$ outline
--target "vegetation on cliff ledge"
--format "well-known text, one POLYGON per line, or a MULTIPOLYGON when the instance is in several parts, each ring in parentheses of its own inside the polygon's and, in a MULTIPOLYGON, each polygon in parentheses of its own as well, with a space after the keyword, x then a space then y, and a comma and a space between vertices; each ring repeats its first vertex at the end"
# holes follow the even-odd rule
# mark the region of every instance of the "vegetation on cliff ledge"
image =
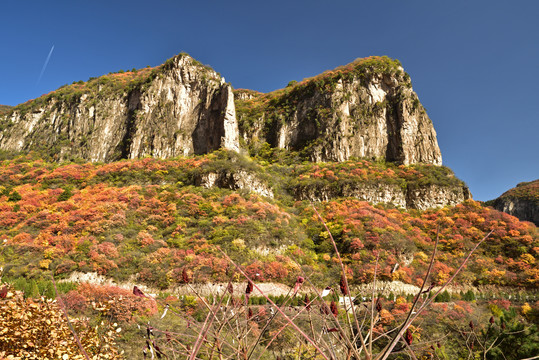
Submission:
POLYGON ((502 194, 500 198, 513 198, 527 200, 532 202, 539 206, 539 179, 532 181, 519 183, 516 187, 509 190, 503 194, 502 194))
POLYGON ((4 115, 9 113, 13 108, 12 106, 4 105, 0 105, 0 116, 4 115))
POLYGON ((93 77, 86 81, 78 80, 69 85, 65 85, 54 91, 13 107, 0 108, 0 115, 9 113, 13 111, 18 111, 22 114, 36 110, 52 101, 64 102, 69 104, 80 100, 83 95, 90 95, 95 99, 100 98, 104 99, 122 96, 137 88, 139 89, 149 85, 156 77, 162 76, 163 73, 170 70, 175 62, 182 58, 188 58, 192 65, 199 67, 204 72, 210 71, 214 72, 211 67, 202 64, 185 53, 180 54, 168 60, 164 64, 154 67, 147 66, 141 69, 121 70, 97 77, 93 77))
POLYGON ((347 81, 358 79, 364 83, 374 75, 391 75, 400 80, 401 84, 407 87, 411 87, 411 81, 409 75, 402 70, 401 63, 397 60, 391 59, 386 56, 372 56, 364 58, 359 58, 349 64, 329 70, 310 78, 305 79, 300 82, 292 81, 287 87, 267 93, 261 93, 253 90, 239 89, 235 90, 236 100, 236 108, 240 129, 248 129, 259 119, 264 115, 268 117, 267 123, 274 117, 288 116, 301 100, 313 96, 314 92, 327 93, 334 91, 338 81, 342 80, 347 81))

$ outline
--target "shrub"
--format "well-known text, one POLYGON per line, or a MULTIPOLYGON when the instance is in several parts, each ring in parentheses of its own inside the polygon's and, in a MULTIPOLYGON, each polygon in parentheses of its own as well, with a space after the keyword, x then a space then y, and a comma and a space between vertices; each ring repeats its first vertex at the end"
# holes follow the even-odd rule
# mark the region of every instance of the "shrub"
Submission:
POLYGON ((143 316, 154 315, 157 311, 157 306, 154 299, 135 296, 131 291, 113 286, 101 286, 84 283, 80 285, 77 290, 72 290, 62 297, 66 304, 67 308, 80 311, 88 311, 95 310, 91 304, 100 304, 99 308, 114 321, 129 321, 133 319, 133 314, 137 314, 143 316))
MULTIPOLYGON (((0 358, 25 359, 36 359, 57 358, 61 359, 76 358, 82 358, 81 353, 74 336, 69 327, 66 318, 57 302, 43 298, 34 300, 24 298, 22 292, 10 289, 5 299, 0 299, 0 358)), ((116 345, 116 339, 121 330, 108 324, 89 326, 88 320, 70 319, 73 328, 87 354, 93 359, 122 359, 121 352, 116 345)))

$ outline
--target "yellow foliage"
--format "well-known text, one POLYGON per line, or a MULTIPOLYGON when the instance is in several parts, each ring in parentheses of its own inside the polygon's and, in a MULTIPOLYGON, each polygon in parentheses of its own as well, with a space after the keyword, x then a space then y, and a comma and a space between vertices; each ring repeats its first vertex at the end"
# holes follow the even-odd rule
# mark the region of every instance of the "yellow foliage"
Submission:
POLYGON ((430 258, 423 252, 421 251, 417 253, 414 256, 422 260, 422 261, 426 261, 430 258))
POLYGON ((521 313, 524 315, 527 315, 531 310, 532 312, 532 309, 530 305, 526 302, 526 303, 522 305, 521 309, 521 313))
POLYGON ((520 256, 520 260, 529 265, 531 265, 535 264, 535 260, 536 261, 533 255, 526 253, 527 254, 523 254, 520 256))
MULTIPOLYGON (((0 341, 0 359, 44 359, 48 358, 65 359, 85 359, 80 349, 61 309, 56 301, 43 298, 36 300, 24 299, 22 292, 13 292, 9 291, 5 299, 0 299, 0 334, 2 341, 0 341)), ((115 342, 118 332, 113 326, 88 326, 87 320, 69 319, 84 349, 91 358, 96 360, 107 359, 123 359, 122 353, 117 348, 115 342)))
POLYGON ((239 238, 237 238, 233 240, 232 243, 236 248, 240 249, 244 249, 246 246, 244 240, 239 238))
POLYGON ((398 296, 395 302, 396 307, 397 306, 401 304, 407 303, 407 302, 406 298, 402 297, 403 296, 398 296))
POLYGON ((39 266, 40 268, 45 270, 49 269, 49 266, 52 261, 49 259, 44 259, 39 262, 39 266))

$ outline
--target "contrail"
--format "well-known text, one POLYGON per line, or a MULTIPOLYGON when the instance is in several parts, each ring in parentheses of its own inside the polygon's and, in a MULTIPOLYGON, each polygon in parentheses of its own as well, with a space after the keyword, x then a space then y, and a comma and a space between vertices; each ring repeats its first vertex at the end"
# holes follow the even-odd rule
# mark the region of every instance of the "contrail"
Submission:
POLYGON ((48 55, 42 68, 41 72, 37 81, 36 86, 38 85, 41 79, 48 64, 54 49, 54 45, 53 45, 48 55))

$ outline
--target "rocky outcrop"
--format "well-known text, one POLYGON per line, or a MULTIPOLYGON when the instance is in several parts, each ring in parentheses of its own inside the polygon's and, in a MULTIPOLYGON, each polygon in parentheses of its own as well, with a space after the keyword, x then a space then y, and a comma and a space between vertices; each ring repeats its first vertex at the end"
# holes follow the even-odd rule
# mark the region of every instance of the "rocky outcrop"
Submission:
POLYGON ((433 208, 439 208, 447 206, 453 206, 461 203, 468 199, 472 199, 472 196, 467 186, 451 186, 429 185, 424 186, 414 187, 412 186, 408 187, 406 193, 406 200, 407 208, 422 210, 433 208))
POLYGON ((4 130, 0 134, 0 149, 11 151, 43 150, 61 159, 76 157, 92 161, 111 161, 123 158, 136 158, 148 155, 165 158, 183 155, 207 153, 222 147, 239 151, 238 133, 232 89, 215 71, 202 65, 186 55, 180 54, 159 67, 150 71, 144 69, 137 73, 118 73, 91 80, 86 83, 76 83, 36 100, 18 106, 0 122, 4 130))
POLYGON ((322 201, 327 201, 341 197, 352 197, 375 204, 380 203, 391 203, 398 207, 406 208, 406 195, 399 185, 387 184, 358 184, 354 185, 347 185, 338 187, 328 186, 297 186, 294 190, 296 200, 308 200, 317 202, 322 201))
POLYGON ((195 181, 195 185, 207 188, 216 187, 233 190, 237 190, 239 189, 255 193, 262 196, 273 198, 274 196, 273 190, 262 180, 255 174, 242 170, 232 172, 226 171, 212 172, 199 176, 195 181))
POLYGON ((471 194, 465 185, 459 186, 427 185, 418 187, 414 186, 404 187, 397 184, 387 184, 383 183, 373 184, 360 184, 338 187, 325 186, 321 187, 310 186, 308 187, 296 187, 295 192, 296 199, 300 200, 321 201, 327 201, 331 199, 342 197, 350 197, 365 201, 374 204, 380 203, 389 204, 402 208, 424 210, 432 208, 439 208, 447 206, 452 206, 463 202, 468 199, 471 199, 471 194))
POLYGON ((267 94, 243 90, 234 92, 219 74, 185 54, 180 54, 157 68, 112 74, 63 87, 45 96, 11 108, 4 108, 0 116, 0 149, 11 151, 43 150, 59 159, 80 158, 92 161, 111 161, 123 158, 136 158, 148 155, 163 158, 185 155, 207 153, 220 148, 238 151, 240 135, 246 147, 252 148, 267 142, 271 147, 297 151, 314 161, 342 161, 352 158, 380 159, 405 165, 419 163, 441 165, 442 160, 433 126, 412 87, 410 79, 397 60, 381 57, 359 59, 350 64, 267 94))
POLYGON ((539 226, 539 179, 537 180, 518 184, 517 187, 505 192, 502 196, 488 203, 496 209, 505 212, 518 218, 521 220, 533 222, 537 226, 539 226))
POLYGON ((442 161, 433 125, 412 89, 410 79, 398 62, 383 56, 357 60, 353 63, 269 94, 262 94, 250 91, 236 91, 236 100, 241 136, 248 145, 253 145, 257 141, 264 141, 275 147, 298 151, 308 155, 312 161, 343 161, 354 157, 378 159, 405 164, 424 163, 441 165, 442 161))
POLYGON ((183 155, 207 153, 219 148, 238 150, 240 134, 247 146, 266 141, 273 147, 301 151, 315 161, 341 161, 354 157, 382 159, 403 164, 425 163, 441 165, 441 156, 432 124, 411 87, 410 79, 397 61, 382 57, 367 58, 268 94, 245 91, 236 92, 236 102, 231 88, 214 70, 200 64, 187 55, 181 54, 155 69, 113 74, 64 87, 50 94, 5 111, 0 116, 0 149, 11 151, 43 150, 59 159, 80 158, 92 161, 111 161, 123 158, 135 158, 148 155, 165 158, 183 155), (238 129, 236 110, 242 127, 238 129))

